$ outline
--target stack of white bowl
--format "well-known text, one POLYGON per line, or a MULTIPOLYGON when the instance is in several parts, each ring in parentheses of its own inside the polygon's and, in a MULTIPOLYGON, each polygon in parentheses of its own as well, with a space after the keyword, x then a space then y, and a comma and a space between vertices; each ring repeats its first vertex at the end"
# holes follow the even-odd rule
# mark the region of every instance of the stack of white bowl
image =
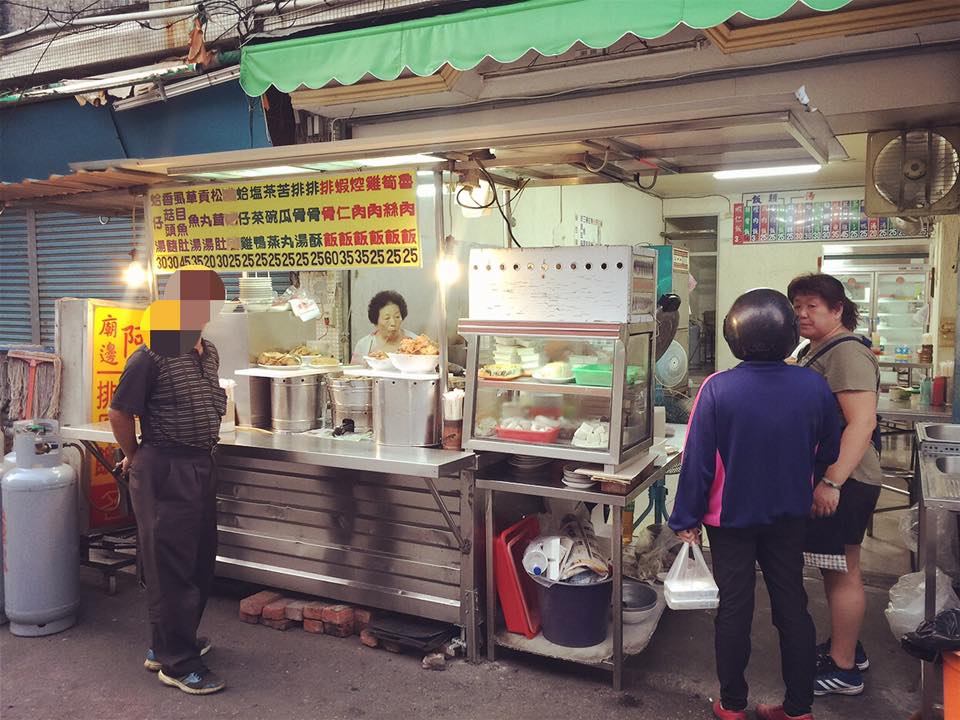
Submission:
POLYGON ((269 309, 273 300, 272 280, 268 277, 248 277, 239 279, 239 293, 240 301, 249 312, 261 312, 269 309))

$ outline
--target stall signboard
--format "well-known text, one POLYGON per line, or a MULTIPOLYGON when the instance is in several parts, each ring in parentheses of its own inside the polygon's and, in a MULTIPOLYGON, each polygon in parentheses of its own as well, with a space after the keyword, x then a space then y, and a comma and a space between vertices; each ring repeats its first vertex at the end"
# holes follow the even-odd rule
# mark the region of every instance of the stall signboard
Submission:
POLYGON ((906 236, 892 222, 893 218, 879 218, 866 216, 864 199, 829 199, 818 197, 813 191, 795 195, 780 193, 769 193, 744 196, 744 202, 733 204, 733 244, 742 244, 897 238, 906 236))
POLYGON ((419 267, 423 259, 417 227, 416 173, 411 169, 332 176, 327 174, 294 176, 223 184, 152 188, 147 199, 155 272, 170 273, 185 265, 202 265, 218 271, 273 270, 292 271, 336 268, 419 267))
MULTIPOLYGON (((93 305, 92 347, 91 420, 95 422, 107 421, 111 399, 128 358, 143 342, 140 326, 143 309, 93 305)), ((121 496, 116 480, 111 473, 88 454, 90 486, 90 527, 99 527, 123 522, 129 519, 129 509, 121 501, 121 496)), ((113 457, 115 445, 97 443, 101 453, 108 458, 113 457)))

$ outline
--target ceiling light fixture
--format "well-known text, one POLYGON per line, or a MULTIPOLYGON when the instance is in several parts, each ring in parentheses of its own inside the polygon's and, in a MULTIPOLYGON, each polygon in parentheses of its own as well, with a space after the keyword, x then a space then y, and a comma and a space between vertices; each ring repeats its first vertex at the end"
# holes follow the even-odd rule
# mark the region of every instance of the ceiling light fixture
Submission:
POLYGON ((806 164, 804 165, 782 166, 772 167, 750 168, 717 171, 713 173, 713 177, 719 180, 770 177, 817 173, 821 168, 820 164, 806 164))

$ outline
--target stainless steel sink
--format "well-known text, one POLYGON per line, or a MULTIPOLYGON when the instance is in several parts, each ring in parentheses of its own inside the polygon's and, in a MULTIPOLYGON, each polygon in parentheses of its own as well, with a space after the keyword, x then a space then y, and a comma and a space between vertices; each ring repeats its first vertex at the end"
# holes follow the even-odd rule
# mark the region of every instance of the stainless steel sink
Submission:
POLYGON ((925 434, 930 440, 956 443, 960 443, 960 425, 950 424, 930 424, 925 427, 925 434))
POLYGON ((936 467, 941 473, 952 475, 960 475, 960 456, 944 456, 935 458, 936 467))

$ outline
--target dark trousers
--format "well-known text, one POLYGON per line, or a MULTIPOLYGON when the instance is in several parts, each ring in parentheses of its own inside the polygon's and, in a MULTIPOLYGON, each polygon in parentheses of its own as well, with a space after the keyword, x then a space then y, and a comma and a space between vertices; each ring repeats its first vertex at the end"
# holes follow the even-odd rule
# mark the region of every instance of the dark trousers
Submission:
POLYGON ((204 670, 196 640, 198 627, 209 595, 213 578, 217 544, 216 505, 216 464, 211 454, 203 452, 181 452, 144 445, 135 456, 130 472, 130 491, 138 529, 138 558, 147 588, 152 647, 166 675, 177 676, 204 670))
POLYGON ((744 675, 751 652, 750 638, 755 596, 755 563, 759 563, 770 598, 773 622, 779 634, 782 675, 786 690, 783 706, 788 715, 800 715, 810 712, 814 696, 814 681, 816 660, 815 627, 807 609, 807 597, 803 584, 803 554, 806 518, 788 518, 769 525, 741 528, 723 528, 707 527, 715 579, 719 588, 719 606, 715 622, 715 642, 716 662, 723 706, 731 711, 747 708, 748 688, 744 675))

